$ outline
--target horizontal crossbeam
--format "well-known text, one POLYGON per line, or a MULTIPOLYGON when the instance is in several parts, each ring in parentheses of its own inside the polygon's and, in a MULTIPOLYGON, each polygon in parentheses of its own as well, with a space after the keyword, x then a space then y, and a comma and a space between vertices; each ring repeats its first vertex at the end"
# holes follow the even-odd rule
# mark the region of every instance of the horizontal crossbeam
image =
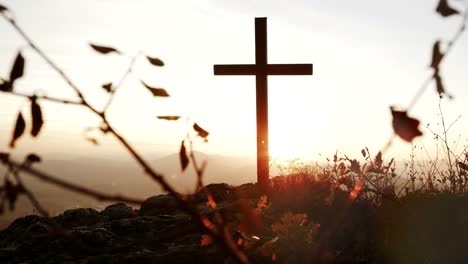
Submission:
POLYGON ((266 65, 266 73, 259 65, 251 64, 241 64, 237 65, 214 65, 214 75, 255 75, 259 74, 274 75, 313 75, 313 64, 270 64, 266 65))

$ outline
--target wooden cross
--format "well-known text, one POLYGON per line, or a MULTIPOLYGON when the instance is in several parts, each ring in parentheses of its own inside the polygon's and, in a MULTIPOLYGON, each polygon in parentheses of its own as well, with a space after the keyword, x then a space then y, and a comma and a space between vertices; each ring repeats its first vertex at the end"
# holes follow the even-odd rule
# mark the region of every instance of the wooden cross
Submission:
POLYGON ((267 75, 312 75, 313 71, 313 64, 268 64, 267 57, 267 18, 255 18, 255 38, 256 64, 230 65, 214 65, 214 75, 256 75, 256 99, 257 121, 257 180, 261 192, 266 192, 269 186, 269 161, 268 138, 268 90, 267 75))

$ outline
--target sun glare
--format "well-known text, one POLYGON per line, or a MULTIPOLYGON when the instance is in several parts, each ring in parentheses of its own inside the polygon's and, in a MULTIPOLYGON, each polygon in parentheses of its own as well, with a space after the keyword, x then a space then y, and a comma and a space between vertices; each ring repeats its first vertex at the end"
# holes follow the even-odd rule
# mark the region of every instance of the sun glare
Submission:
POLYGON ((284 126, 279 125, 271 127, 270 131, 269 140, 269 153, 272 158, 279 162, 283 162, 294 158, 298 158, 304 155, 304 151, 303 146, 301 146, 299 138, 295 137, 293 132, 289 128, 284 126))

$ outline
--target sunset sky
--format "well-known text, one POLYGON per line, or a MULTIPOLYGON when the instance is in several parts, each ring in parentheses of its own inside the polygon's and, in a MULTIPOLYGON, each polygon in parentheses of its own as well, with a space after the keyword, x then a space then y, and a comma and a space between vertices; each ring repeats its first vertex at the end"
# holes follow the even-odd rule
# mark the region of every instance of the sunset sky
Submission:
MULTIPOLYGON (((146 155, 177 152, 186 127, 185 122, 168 122, 155 119, 157 115, 179 115, 188 116, 210 132, 209 142, 196 141, 196 150, 225 155, 255 156, 256 148, 255 119, 255 77, 213 76, 213 64, 249 64, 255 61, 254 38, 254 17, 268 17, 268 58, 270 63, 314 63, 314 76, 277 76, 269 78, 270 150, 272 156, 284 159, 293 157, 316 158, 319 153, 328 157, 337 150, 356 157, 365 146, 375 153, 383 147, 392 133, 389 105, 405 108, 430 72, 429 65, 433 43, 438 39, 447 40, 455 33, 461 21, 461 15, 443 19, 434 12, 436 1, 416 0, 375 1, 261 0, 207 0, 139 1, 109 0, 54 1, 1 0, 3 4, 13 11, 18 23, 37 43, 81 88, 87 99, 97 106, 105 104, 106 94, 100 87, 105 82, 117 82, 127 67, 130 58, 112 54, 104 56, 96 53, 88 46, 89 42, 112 46, 131 56, 141 50, 146 54, 162 59, 166 65, 159 68, 150 66, 144 58, 137 61, 134 73, 117 93, 108 116, 116 128, 146 155), (163 87, 171 94, 171 98, 154 98, 140 83, 140 79, 154 86, 163 87)), ((85 109, 41 101, 46 122, 38 141, 25 136, 18 142, 15 153, 29 152, 112 156, 125 152, 110 136, 96 135, 101 144, 98 148, 83 139, 83 128, 100 125, 97 119, 85 109)), ((0 19, 0 77, 7 77, 18 49, 22 47, 26 62, 26 76, 17 82, 17 90, 73 99, 76 95, 37 55, 25 46, 24 42, 4 19, 0 19)), ((468 123, 468 37, 464 34, 442 66, 442 72, 447 90, 456 97, 454 101, 444 100, 443 107, 448 124, 462 115, 449 134, 462 146, 466 144, 468 123)), ((6 150, 19 108, 29 119, 29 107, 26 100, 0 93, 0 151, 6 150)), ((437 131, 439 99, 432 84, 409 115, 421 119, 427 147, 431 146, 432 136, 425 128, 427 122, 437 131)), ((389 156, 404 157, 409 154, 410 146, 397 139, 389 152, 389 156)), ((457 1, 458 7, 466 6, 467 1, 457 1)))

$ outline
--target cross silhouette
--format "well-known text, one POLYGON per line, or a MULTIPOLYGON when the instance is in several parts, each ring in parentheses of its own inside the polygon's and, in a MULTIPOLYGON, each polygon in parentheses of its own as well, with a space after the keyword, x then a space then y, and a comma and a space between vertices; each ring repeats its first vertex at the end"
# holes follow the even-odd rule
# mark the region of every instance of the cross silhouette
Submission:
POLYGON ((313 71, 313 64, 268 64, 267 57, 267 18, 255 18, 255 40, 256 64, 228 65, 214 65, 214 75, 256 75, 256 99, 257 121, 257 181, 261 192, 266 192, 269 186, 269 161, 268 138, 268 88, 267 75, 312 75, 313 71))

